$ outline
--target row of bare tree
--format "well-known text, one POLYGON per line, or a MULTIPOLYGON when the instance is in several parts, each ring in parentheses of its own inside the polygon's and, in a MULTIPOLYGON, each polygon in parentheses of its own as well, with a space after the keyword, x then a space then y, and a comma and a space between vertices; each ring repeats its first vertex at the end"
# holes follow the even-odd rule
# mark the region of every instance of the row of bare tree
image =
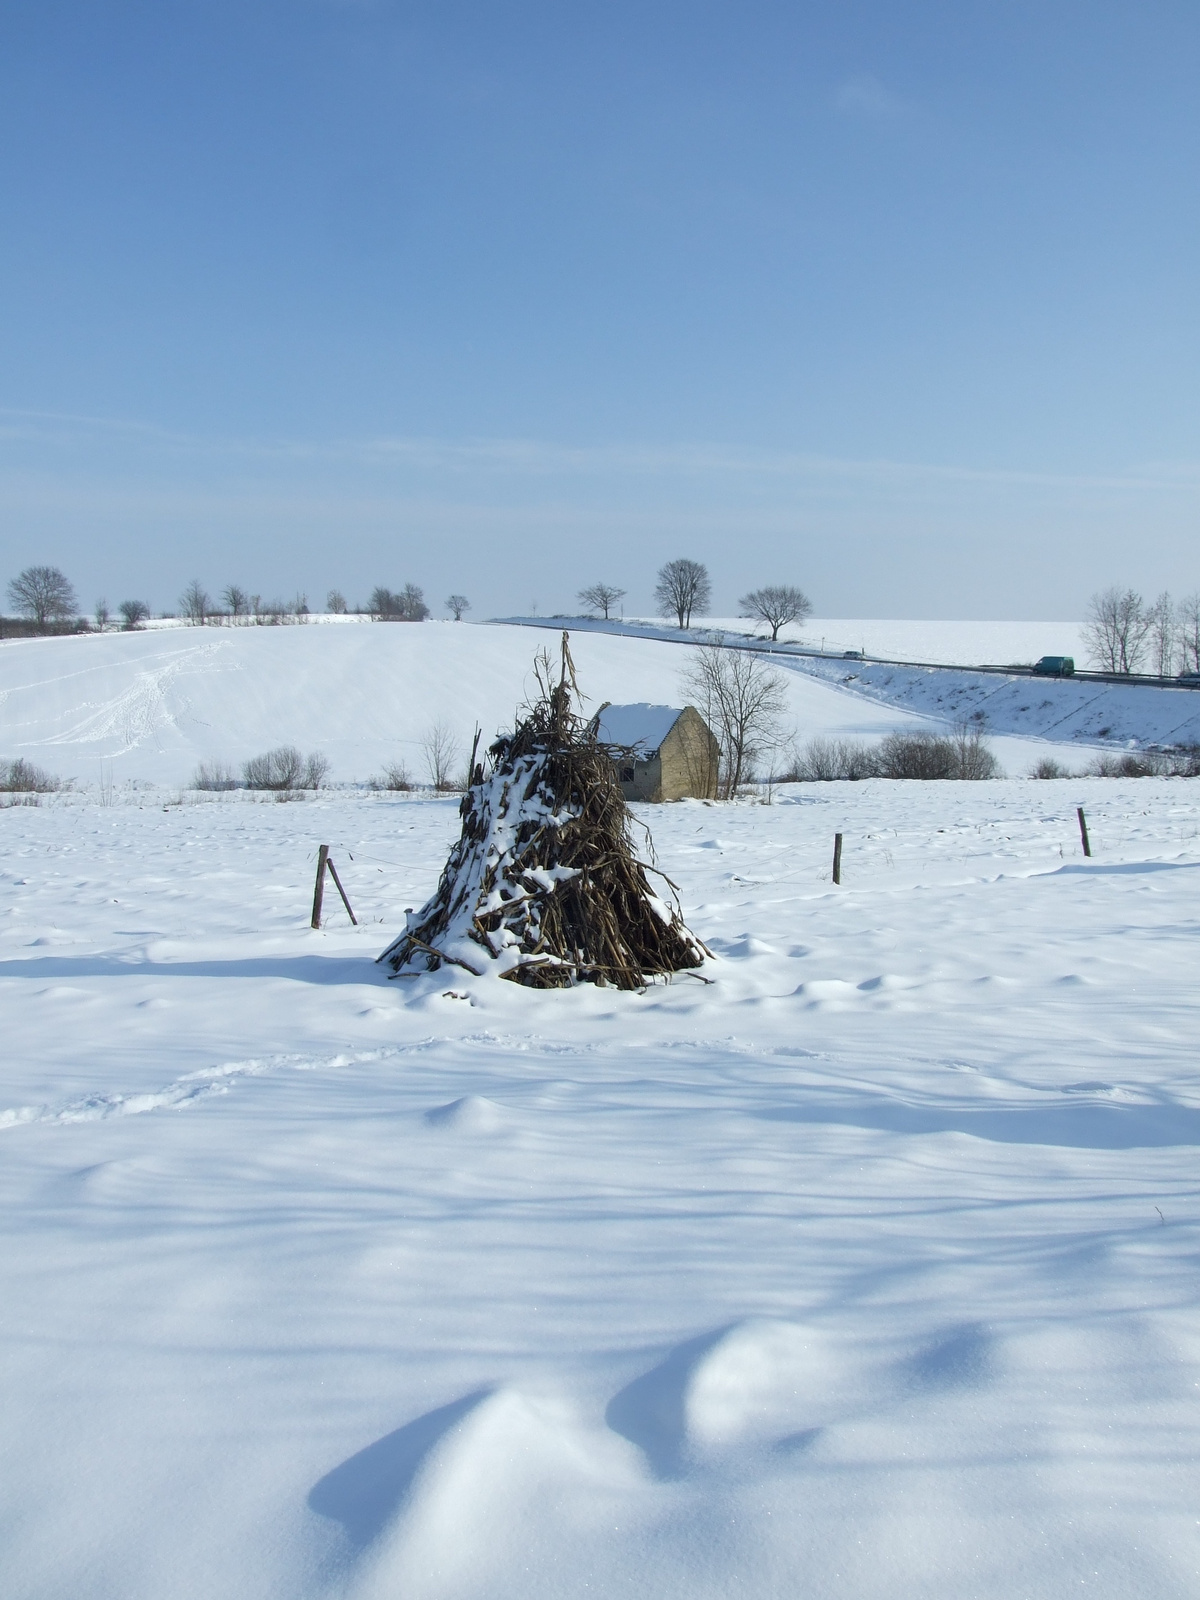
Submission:
MULTIPOLYGON (((705 565, 684 557, 667 562, 659 571, 654 592, 657 614, 668 619, 674 619, 681 630, 689 629, 693 614, 705 614, 711 605, 711 582, 705 565)), ((802 590, 792 585, 768 585, 745 594, 740 601, 740 616, 764 623, 770 627, 772 641, 777 640, 780 627, 793 622, 803 623, 812 612, 812 604, 802 590)), ((607 620, 628 591, 603 582, 597 582, 580 590, 576 599, 607 620)))
MULTIPOLYGON (((236 584, 227 585, 215 602, 198 578, 192 580, 179 598, 179 614, 194 626, 230 622, 265 623, 307 619, 310 613, 306 594, 299 593, 290 601, 253 594, 236 584)), ((80 622, 80 607, 74 586, 60 569, 49 566, 29 566, 6 586, 10 603, 39 633, 80 622)), ((377 586, 367 605, 357 612, 384 620, 422 621, 431 614, 421 589, 411 582, 398 592, 377 586)), ((131 599, 120 602, 115 618, 104 598, 94 608, 94 626, 101 632, 115 625, 134 631, 151 617, 150 607, 143 600, 131 599)), ((456 593, 447 597, 445 608, 458 622, 471 607, 468 598, 456 593)), ((326 602, 329 613, 346 615, 351 609, 340 590, 330 590, 326 602)))
POLYGON ((1113 586, 1094 595, 1089 604, 1082 631, 1092 664, 1104 671, 1123 674, 1146 672, 1164 677, 1200 672, 1200 591, 1176 602, 1165 590, 1150 604, 1132 589, 1113 586))

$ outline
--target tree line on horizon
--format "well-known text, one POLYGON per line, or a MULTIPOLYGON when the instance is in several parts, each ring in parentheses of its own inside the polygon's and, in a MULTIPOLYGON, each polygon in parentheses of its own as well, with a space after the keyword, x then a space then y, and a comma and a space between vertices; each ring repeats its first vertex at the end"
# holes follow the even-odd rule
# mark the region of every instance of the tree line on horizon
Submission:
MULTIPOLYGON (((35 565, 25 569, 6 586, 9 601, 34 633, 93 630, 106 631, 114 627, 133 632, 153 618, 150 606, 141 599, 123 600, 113 615, 105 598, 96 602, 91 623, 82 616, 75 588, 59 568, 35 565)), ((253 624, 305 620, 312 614, 303 591, 289 601, 278 598, 267 599, 230 583, 215 601, 199 580, 194 578, 180 595, 177 612, 160 612, 161 619, 181 618, 196 626, 234 622, 253 624)), ((398 591, 376 586, 366 604, 352 608, 339 590, 329 590, 326 601, 326 613, 368 615, 382 620, 421 621, 432 615, 420 587, 409 582, 398 591)), ((445 599, 446 610, 458 622, 471 607, 468 597, 455 593, 445 599)))
MULTIPOLYGON (((1145 671, 1163 678, 1200 671, 1200 590, 1176 602, 1166 590, 1149 603, 1134 589, 1112 586, 1091 596, 1080 631, 1093 666, 1124 676, 1145 671)), ((91 623, 82 618, 75 588, 59 568, 41 565, 26 568, 7 585, 8 598, 31 632, 137 630, 152 617, 150 606, 141 599, 124 599, 112 614, 105 599, 97 601, 91 623)), ((215 602, 197 578, 181 593, 177 615, 196 626, 233 623, 258 624, 304 621, 311 615, 306 594, 298 593, 292 600, 268 599, 229 583, 215 602)), ((685 631, 712 606, 712 585, 706 566, 688 557, 667 561, 657 572, 654 594, 656 613, 685 631)), ((768 584, 745 593, 739 602, 739 616, 767 627, 774 642, 786 624, 803 624, 813 612, 812 603, 802 589, 792 584, 768 584)), ((397 590, 375 586, 366 603, 352 608, 341 591, 332 588, 326 598, 326 613, 367 615, 379 621, 420 622, 432 616, 421 587, 409 581, 397 590)), ((600 580, 578 590, 577 599, 594 616, 611 620, 628 590, 600 580)), ((445 598, 445 610, 459 622, 472 607, 467 597, 457 592, 445 598)))
MULTIPOLYGON (((91 625, 81 615, 75 588, 60 569, 48 566, 28 567, 8 584, 8 599, 38 633, 82 628, 136 630, 152 617, 149 605, 139 598, 121 601, 114 617, 105 598, 96 601, 91 625)), ((290 601, 267 599, 230 583, 215 601, 198 578, 192 580, 180 595, 177 613, 160 613, 165 618, 178 616, 195 626, 229 623, 275 623, 305 619, 311 614, 306 594, 300 592, 290 601)), ((653 595, 658 615, 675 620, 681 631, 690 628, 693 615, 706 613, 711 604, 712 587, 706 566, 693 560, 679 557, 660 567, 653 595)), ((420 622, 432 615, 421 587, 411 582, 394 591, 384 586, 374 587, 366 604, 352 608, 341 590, 331 589, 326 598, 326 613, 367 615, 382 621, 420 622)), ((813 606, 800 587, 776 583, 749 592, 740 600, 741 616, 768 625, 774 641, 783 625, 806 620, 813 606)), ((594 615, 609 619, 628 591, 604 581, 581 588, 577 597, 594 615)), ((472 604, 466 596, 453 592, 443 604, 454 621, 461 621, 472 604)))

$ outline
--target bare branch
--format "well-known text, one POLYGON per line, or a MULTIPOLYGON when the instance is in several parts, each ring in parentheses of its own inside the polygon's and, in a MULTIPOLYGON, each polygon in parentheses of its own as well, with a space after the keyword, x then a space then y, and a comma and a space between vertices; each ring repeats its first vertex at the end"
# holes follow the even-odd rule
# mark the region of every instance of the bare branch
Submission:
POLYGON ((611 610, 626 595, 626 591, 602 582, 597 582, 578 591, 577 599, 593 611, 600 611, 605 619, 609 619, 611 610))
POLYGON ((657 583, 654 591, 658 614, 666 618, 675 617, 681 630, 689 628, 693 611, 703 614, 711 603, 711 585, 705 566, 687 558, 680 558, 667 563, 659 570, 657 583))
POLYGON ((731 798, 752 775, 757 760, 781 741, 786 703, 785 680, 755 652, 721 646, 696 648, 682 676, 682 684, 716 736, 721 750, 720 791, 722 798, 731 798))
POLYGON ((780 627, 791 622, 803 623, 812 612, 812 604, 803 591, 797 587, 789 585, 768 585, 742 596, 740 616, 764 621, 771 629, 772 642, 777 640, 780 627))
POLYGON ((78 614, 78 602, 72 585, 60 569, 48 566, 34 566, 25 569, 8 584, 8 596, 13 605, 24 615, 31 618, 39 631, 45 628, 49 623, 67 621, 78 614))

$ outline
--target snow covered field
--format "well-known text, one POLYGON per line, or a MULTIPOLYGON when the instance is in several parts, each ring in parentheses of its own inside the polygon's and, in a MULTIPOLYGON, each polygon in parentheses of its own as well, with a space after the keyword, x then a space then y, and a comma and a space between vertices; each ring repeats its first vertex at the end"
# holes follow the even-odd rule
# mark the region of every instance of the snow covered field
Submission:
MULTIPOLYGON (((801 642, 815 649, 839 652, 848 649, 862 650, 868 655, 898 661, 968 665, 1031 664, 1044 654, 1073 654, 1082 668, 1087 656, 1079 622, 1032 621, 959 621, 899 619, 844 619, 811 617, 801 626, 783 625, 778 636, 784 642, 801 642)), ((735 632, 752 631, 755 625, 742 617, 697 619, 696 624, 735 632)), ((663 628, 662 619, 643 619, 650 627, 663 628)), ((757 633, 769 637, 769 630, 760 622, 757 633)))
POLYGON ((6 1037, 0 1088, 1 1591, 12 1600, 510 1600, 830 1596, 840 1600, 1193 1597, 1200 1588, 1196 994, 1200 821, 1193 781, 1088 782, 829 785, 785 792, 782 804, 647 808, 662 866, 679 882, 689 922, 717 954, 706 975, 636 994, 529 991, 459 972, 388 982, 372 960, 433 885, 457 825, 454 802, 337 793, 286 806, 239 794, 172 805, 170 791, 64 796, 0 813, 0 997, 6 1037), (306 927, 317 843, 329 841, 362 924, 306 927), (1096 857, 1081 859, 1073 806, 1086 804, 1096 857), (843 888, 828 882, 833 831, 846 834, 843 888))
MULTIPOLYGON (((403 761, 416 781, 427 782, 422 744, 431 725, 445 723, 465 754, 477 721, 488 738, 511 721, 515 707, 530 691, 535 653, 558 645, 556 635, 545 628, 429 623, 319 627, 185 628, 0 643, 0 760, 24 757, 64 778, 95 788, 137 782, 185 787, 200 762, 222 762, 234 767, 280 742, 323 751, 332 761, 331 782, 365 782, 388 762, 403 761)), ((680 703, 679 676, 688 654, 679 644, 576 631, 571 638, 581 686, 591 701, 680 703)), ((872 737, 928 717, 927 707, 896 708, 799 671, 788 675, 789 716, 803 738, 815 733, 872 737)), ((1013 773, 1026 771, 1043 747, 1016 739, 996 745, 1001 761, 1013 773)))
POLYGON ((889 619, 812 619, 800 630, 789 628, 781 631, 781 637, 803 637, 812 644, 829 649, 862 649, 869 655, 906 661, 982 665, 1030 664, 1044 654, 1074 654, 1080 667, 1085 665, 1087 653, 1078 622, 960 621, 889 619))

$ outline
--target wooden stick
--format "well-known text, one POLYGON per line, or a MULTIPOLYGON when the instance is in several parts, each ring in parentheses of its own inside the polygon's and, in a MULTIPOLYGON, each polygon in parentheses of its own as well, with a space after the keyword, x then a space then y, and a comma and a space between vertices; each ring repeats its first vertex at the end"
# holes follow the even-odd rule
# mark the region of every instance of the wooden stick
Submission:
POLYGON ((841 862, 843 838, 842 833, 838 832, 835 836, 832 882, 836 885, 841 885, 841 862))
POLYGON ((312 913, 311 924, 312 929, 319 929, 322 911, 325 871, 328 863, 329 847, 326 843, 319 847, 312 913))
POLYGON ((1090 857, 1092 853, 1084 811, 1082 807, 1077 807, 1077 813, 1084 857, 1090 857))
MULTIPOLYGON (((425 943, 412 934, 407 935, 411 944, 443 961, 459 966, 474 976, 481 977, 483 974, 460 959, 452 956, 425 943)), ((397 976, 401 974, 393 974, 397 976)))
POLYGON ((357 920, 353 912, 332 860, 327 860, 328 869, 338 890, 343 903, 353 925, 357 926, 357 920))

